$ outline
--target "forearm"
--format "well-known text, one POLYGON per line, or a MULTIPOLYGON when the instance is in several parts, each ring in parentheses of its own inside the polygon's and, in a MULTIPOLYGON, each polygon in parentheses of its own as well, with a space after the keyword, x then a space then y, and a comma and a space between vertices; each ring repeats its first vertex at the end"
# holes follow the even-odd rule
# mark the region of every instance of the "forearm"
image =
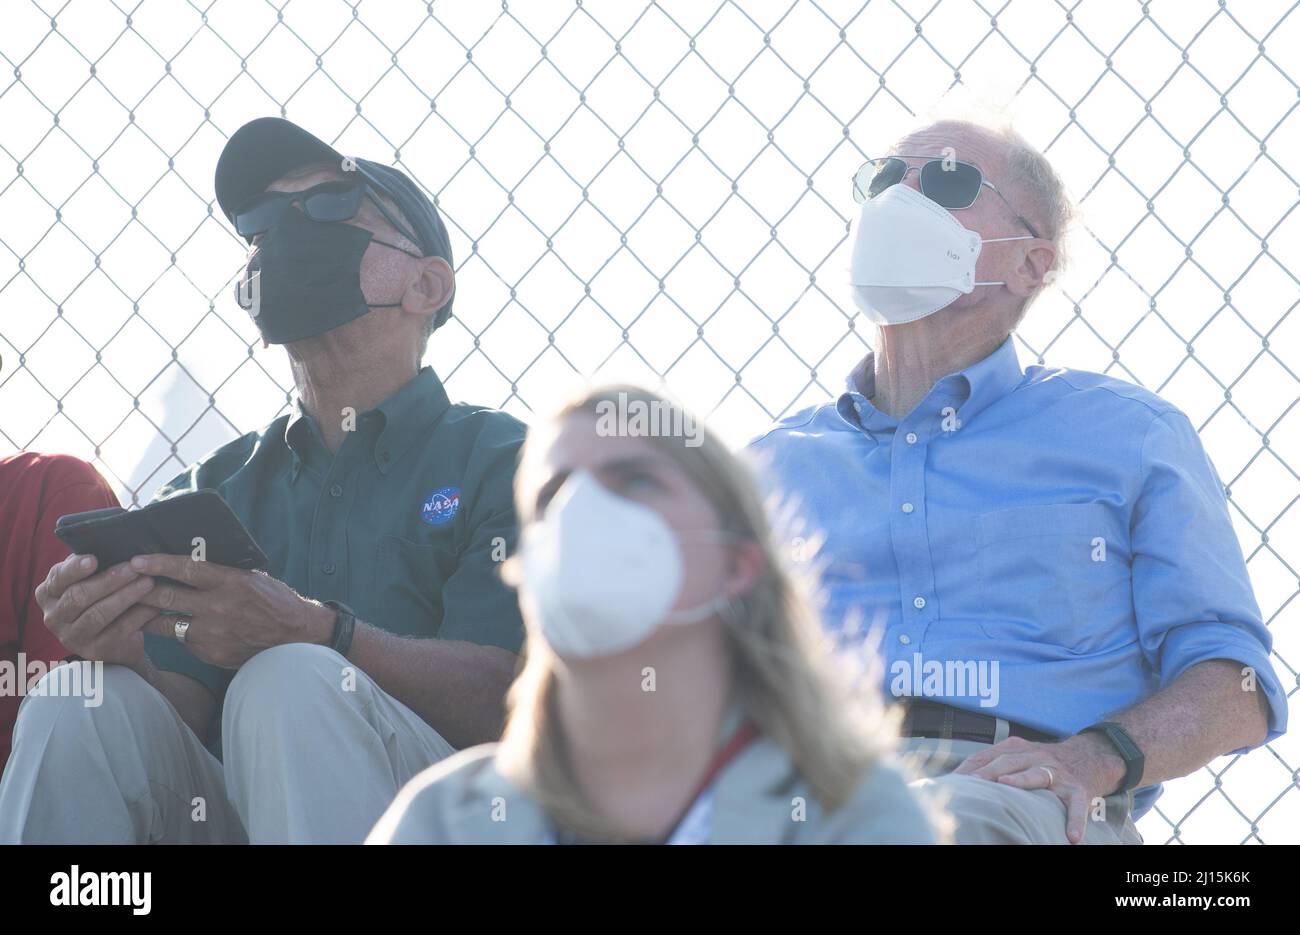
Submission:
POLYGON ((1170 684, 1147 700, 1111 718, 1127 730, 1144 753, 1145 766, 1141 784, 1145 786, 1185 776, 1231 750, 1258 744, 1267 736, 1269 706, 1263 690, 1245 690, 1242 664, 1232 660, 1214 659, 1192 666, 1170 684))
POLYGON ((499 739, 504 722, 506 692, 516 672, 517 655, 505 649, 452 640, 404 638, 358 621, 348 659, 385 691, 408 706, 457 748, 499 739))

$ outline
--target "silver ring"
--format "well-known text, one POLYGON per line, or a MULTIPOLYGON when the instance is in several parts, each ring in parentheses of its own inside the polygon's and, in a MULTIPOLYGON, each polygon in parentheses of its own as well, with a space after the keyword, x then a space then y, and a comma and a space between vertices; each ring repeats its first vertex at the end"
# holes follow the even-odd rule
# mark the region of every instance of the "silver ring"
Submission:
POLYGON ((174 632, 176 640, 181 643, 186 643, 186 634, 190 624, 189 619, 179 619, 174 622, 174 632))
POLYGON ((1044 765, 1040 765, 1039 768, 1044 770, 1048 775, 1048 787, 1051 787, 1054 783, 1055 776, 1053 770, 1048 766, 1044 765))

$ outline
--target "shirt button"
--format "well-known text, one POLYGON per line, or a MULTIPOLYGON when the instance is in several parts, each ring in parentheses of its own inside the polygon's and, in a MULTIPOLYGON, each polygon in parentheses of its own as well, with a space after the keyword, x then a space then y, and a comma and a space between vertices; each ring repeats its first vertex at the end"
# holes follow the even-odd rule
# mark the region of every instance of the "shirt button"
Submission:
POLYGON ((907 502, 902 504, 901 509, 903 513, 908 514, 912 513, 914 509, 913 503, 907 502))
POLYGON ((909 432, 905 437, 907 444, 915 444, 919 438, 915 433, 909 432))
POLYGON ((906 634, 899 635, 899 642, 904 645, 909 645, 911 641, 910 637, 906 634))
POLYGON ((332 562, 325 562, 322 567, 322 571, 327 575, 332 575, 336 570, 336 565, 332 562))
POLYGON ((342 497, 343 489, 341 485, 336 483, 332 485, 329 492, 332 497, 337 498, 342 497))
POLYGON ((914 599, 914 607, 919 610, 924 608, 926 604, 925 598, 919 596, 914 599))

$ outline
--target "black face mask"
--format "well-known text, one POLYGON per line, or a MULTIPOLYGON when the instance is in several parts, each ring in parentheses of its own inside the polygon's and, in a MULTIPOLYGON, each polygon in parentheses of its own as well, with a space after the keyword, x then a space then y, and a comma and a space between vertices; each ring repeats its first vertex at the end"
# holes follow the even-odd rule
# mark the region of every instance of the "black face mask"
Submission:
POLYGON ((367 313, 372 308, 397 308, 401 303, 369 304, 361 289, 360 274, 362 257, 372 241, 420 259, 421 255, 374 238, 369 231, 349 223, 312 221, 297 209, 289 208, 272 228, 265 232, 236 289, 237 303, 252 315, 266 343, 284 344, 320 335, 367 313))

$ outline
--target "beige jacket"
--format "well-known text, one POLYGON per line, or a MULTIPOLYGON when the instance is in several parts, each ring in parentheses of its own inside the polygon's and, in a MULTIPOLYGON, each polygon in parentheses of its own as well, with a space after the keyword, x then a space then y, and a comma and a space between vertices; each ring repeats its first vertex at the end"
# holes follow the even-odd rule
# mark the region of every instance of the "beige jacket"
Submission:
MULTIPOLYGON (((749 745, 714 781, 710 844, 937 844, 937 834, 926 809, 892 761, 882 761, 866 775, 856 795, 834 814, 824 813, 782 749, 773 741, 761 737, 749 745)), ((525 793, 497 772, 494 743, 464 750, 422 772, 405 786, 365 842, 373 844, 538 844, 549 837, 546 813, 525 793)))

